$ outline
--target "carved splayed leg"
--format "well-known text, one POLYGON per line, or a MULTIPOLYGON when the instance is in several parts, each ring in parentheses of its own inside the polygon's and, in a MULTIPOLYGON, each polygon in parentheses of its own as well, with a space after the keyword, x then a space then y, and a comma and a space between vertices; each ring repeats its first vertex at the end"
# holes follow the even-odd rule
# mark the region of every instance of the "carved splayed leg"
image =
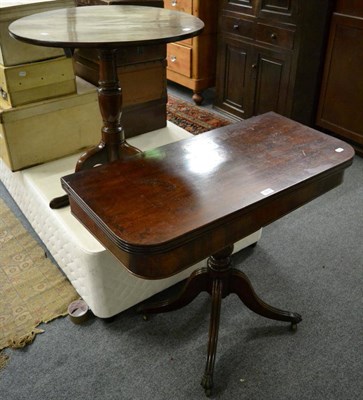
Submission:
POLYGON ((210 397, 213 384, 213 376, 216 354, 218 339, 221 304, 222 298, 228 295, 228 284, 231 267, 231 255, 233 251, 233 246, 229 246, 208 259, 208 269, 211 286, 209 290, 212 298, 209 333, 208 348, 207 360, 204 374, 202 379, 201 384, 204 389, 207 396, 210 397))
POLYGON ((241 301, 252 311, 264 317, 275 320, 290 322, 293 329, 296 328, 297 323, 301 322, 302 318, 300 314, 293 312, 282 310, 269 305, 257 296, 249 279, 243 272, 233 269, 231 273, 230 288, 230 293, 234 293, 237 294, 241 301))

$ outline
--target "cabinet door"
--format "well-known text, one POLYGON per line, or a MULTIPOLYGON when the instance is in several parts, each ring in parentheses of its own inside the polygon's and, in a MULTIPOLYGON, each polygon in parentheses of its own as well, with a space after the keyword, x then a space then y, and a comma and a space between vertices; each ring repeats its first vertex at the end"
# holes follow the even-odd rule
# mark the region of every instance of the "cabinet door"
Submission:
POLYGON ((255 47, 254 51, 256 52, 255 57, 255 61, 252 66, 255 74, 252 80, 252 88, 249 92, 254 93, 253 115, 258 115, 270 111, 274 111, 283 115, 289 116, 289 94, 290 90, 289 86, 290 76, 290 61, 291 57, 289 53, 273 51, 268 49, 255 47))
POLYGON ((279 20, 287 22, 293 22, 297 17, 299 1, 297 0, 260 0, 260 6, 258 12, 259 16, 268 18, 270 20, 279 20))
POLYGON ((291 89, 290 84, 291 62, 291 54, 287 52, 276 51, 227 38, 223 38, 219 47, 216 95, 216 106, 243 119, 270 111, 274 111, 285 116, 289 116, 291 111, 291 89))
POLYGON ((251 97, 249 90, 251 87, 250 83, 252 76, 252 70, 251 45, 246 43, 234 40, 230 38, 221 38, 219 45, 218 54, 217 73, 216 106, 237 116, 243 119, 251 116, 251 97))
POLYGON ((225 10, 234 11, 240 13, 252 15, 256 14, 258 0, 222 0, 222 9, 225 10))
POLYGON ((325 128, 357 143, 361 146, 363 145, 363 82, 362 78, 363 54, 363 19, 336 14, 333 16, 324 73, 319 105, 317 120, 317 124, 321 127, 325 128))
POLYGON ((336 0, 335 11, 335 13, 348 15, 349 16, 360 18, 363 18, 363 2, 360 0, 336 0))

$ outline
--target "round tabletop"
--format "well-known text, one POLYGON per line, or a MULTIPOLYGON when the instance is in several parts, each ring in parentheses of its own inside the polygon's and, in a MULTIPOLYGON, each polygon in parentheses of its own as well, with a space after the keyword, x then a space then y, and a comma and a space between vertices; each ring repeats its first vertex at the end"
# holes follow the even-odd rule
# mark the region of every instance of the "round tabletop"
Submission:
POLYGON ((87 6, 54 10, 35 14, 21 18, 10 24, 9 31, 14 38, 28 43, 44 46, 69 48, 92 47, 104 47, 115 48, 130 45, 158 44, 181 40, 197 35, 202 31, 204 24, 200 19, 190 14, 161 8, 140 6, 108 5, 104 6, 87 6))

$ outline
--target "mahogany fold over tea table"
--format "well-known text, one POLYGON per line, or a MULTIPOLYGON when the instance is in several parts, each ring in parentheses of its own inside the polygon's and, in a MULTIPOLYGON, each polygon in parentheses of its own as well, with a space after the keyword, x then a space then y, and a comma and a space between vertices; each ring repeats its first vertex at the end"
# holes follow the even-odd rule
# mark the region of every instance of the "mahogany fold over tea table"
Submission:
POLYGON ((208 292, 212 298, 207 361, 202 383, 207 395, 211 392, 220 318, 221 299, 234 292, 249 309, 267 318, 288 322, 294 326, 302 320, 298 313, 276 309, 258 298, 246 274, 231 267, 231 256, 234 243, 337 186, 342 182, 344 171, 352 162, 354 150, 345 143, 273 113, 268 113, 257 117, 139 154, 126 161, 118 160, 90 170, 85 170, 62 178, 62 184, 70 199, 71 211, 123 264, 132 273, 146 279, 160 279, 168 277, 209 256, 207 267, 194 272, 177 298, 151 305, 143 305, 140 310, 146 314, 175 310, 188 304, 202 291, 208 292))

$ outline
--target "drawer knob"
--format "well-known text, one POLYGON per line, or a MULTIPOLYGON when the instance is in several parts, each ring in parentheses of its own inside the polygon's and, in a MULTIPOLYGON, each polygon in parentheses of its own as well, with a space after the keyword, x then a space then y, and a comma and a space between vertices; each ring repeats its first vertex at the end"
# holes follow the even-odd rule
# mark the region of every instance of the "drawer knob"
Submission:
POLYGON ((254 69, 255 69, 257 68, 257 64, 255 63, 253 64, 252 64, 251 68, 254 69))
POLYGON ((171 4, 174 8, 177 4, 177 0, 171 0, 171 4))
POLYGON ((238 30, 239 29, 239 25, 238 24, 234 24, 233 26, 233 30, 238 30))
POLYGON ((0 87, 0 91, 1 97, 5 100, 7 100, 8 96, 6 91, 5 91, 1 88, 0 87))
POLYGON ((176 62, 177 58, 175 55, 172 55, 170 58, 171 62, 174 62, 172 63, 176 62))
POLYGON ((270 38, 274 40, 278 38, 277 37, 276 33, 272 33, 270 36, 270 38))

